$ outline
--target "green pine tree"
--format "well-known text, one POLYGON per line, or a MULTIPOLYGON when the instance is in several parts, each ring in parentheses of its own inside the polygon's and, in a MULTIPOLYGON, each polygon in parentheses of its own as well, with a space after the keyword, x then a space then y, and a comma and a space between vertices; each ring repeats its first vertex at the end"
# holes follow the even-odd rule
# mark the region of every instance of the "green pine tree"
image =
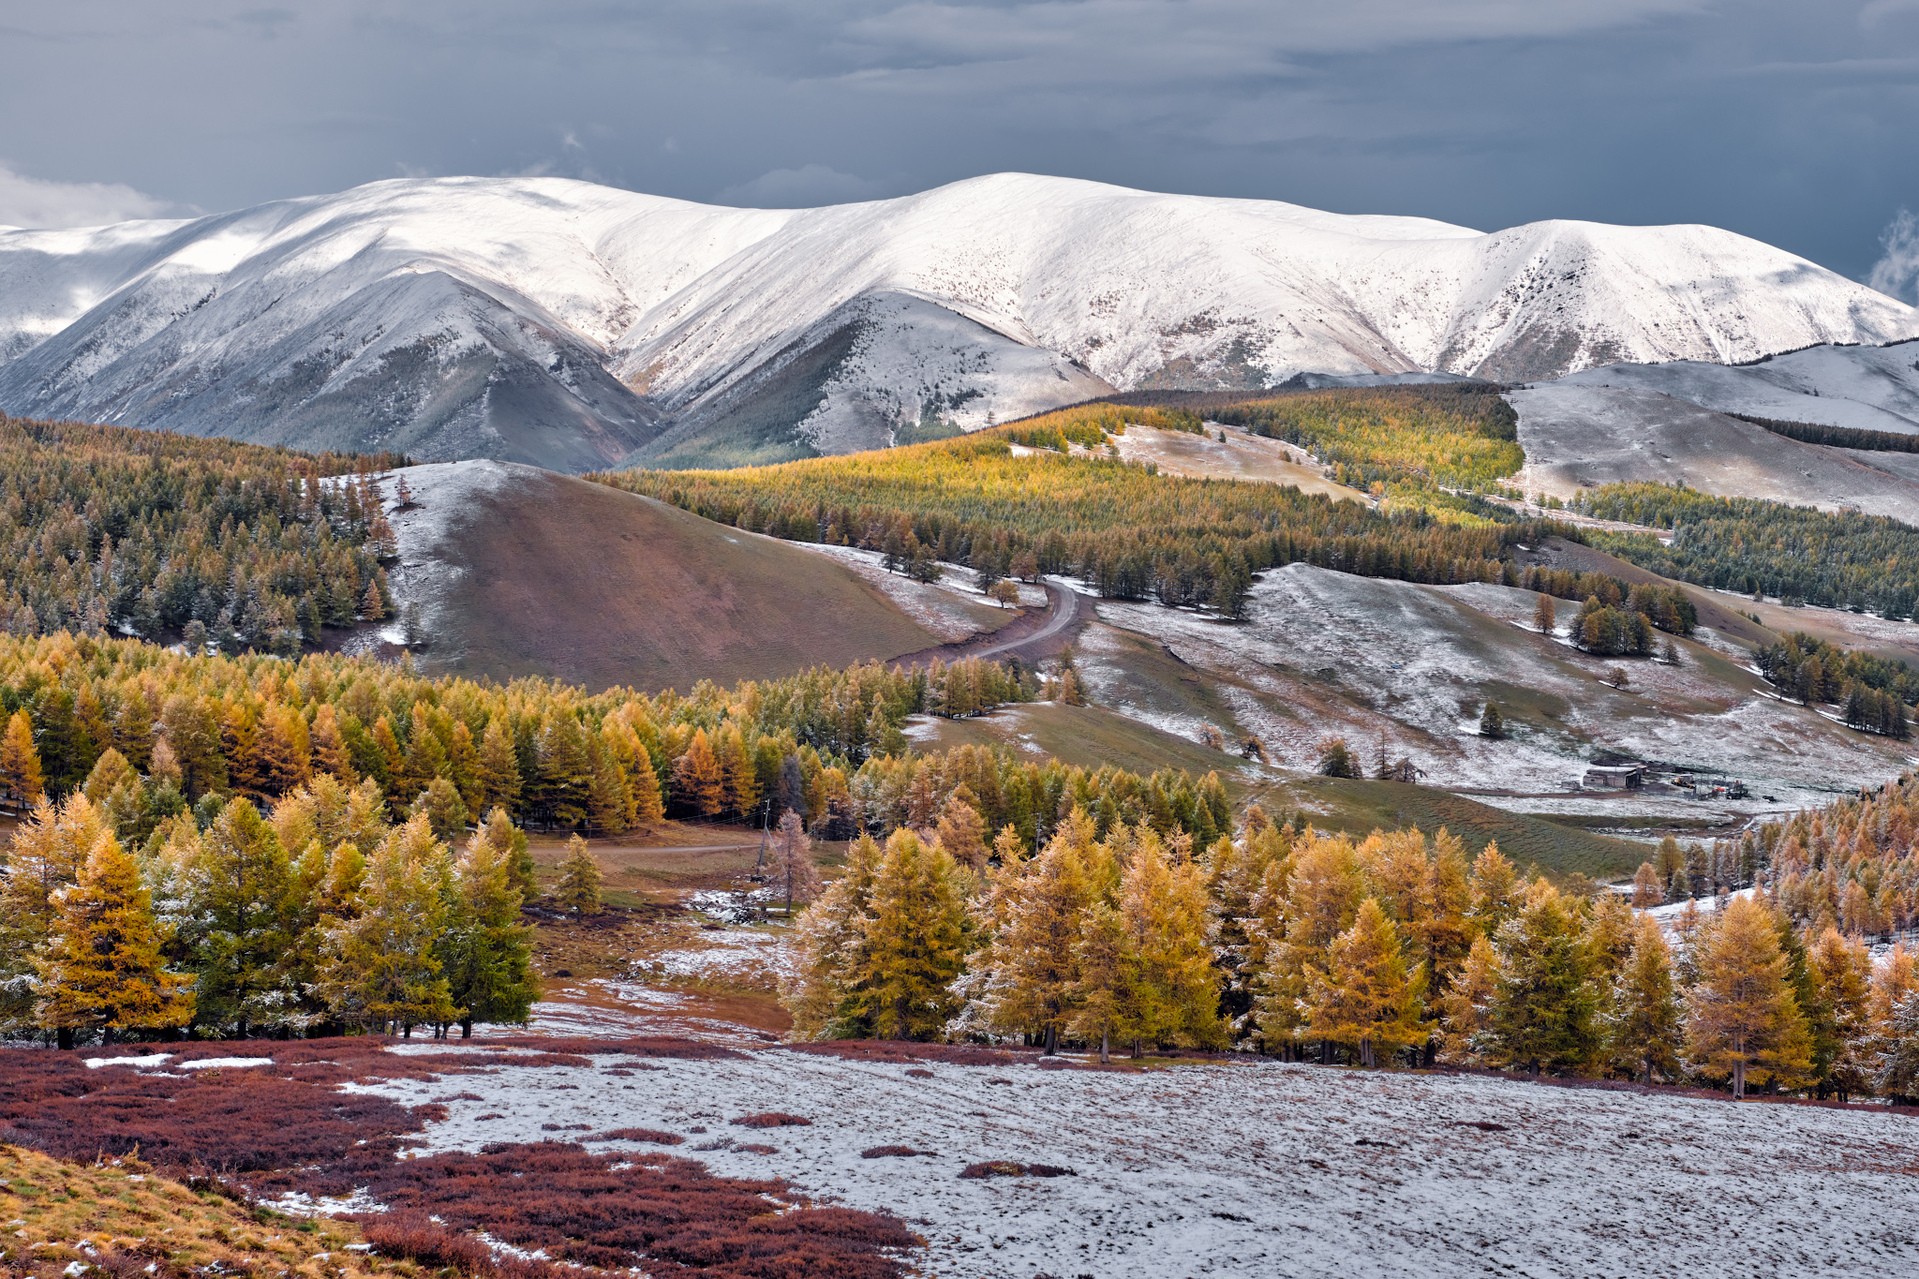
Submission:
POLYGON ((507 855, 483 832, 473 834, 455 865, 458 902, 440 946, 451 998, 458 1007, 462 1038, 470 1037, 474 1022, 524 1024, 538 990, 530 970, 532 929, 520 923, 522 899, 512 881, 507 855))

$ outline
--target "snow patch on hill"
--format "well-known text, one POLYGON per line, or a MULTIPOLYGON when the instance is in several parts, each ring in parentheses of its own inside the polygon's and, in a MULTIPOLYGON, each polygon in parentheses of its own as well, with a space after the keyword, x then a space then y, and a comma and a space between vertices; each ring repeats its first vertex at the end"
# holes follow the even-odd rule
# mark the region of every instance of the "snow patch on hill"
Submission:
MULTIPOLYGON (((1323 739, 1341 735, 1366 759, 1383 735, 1392 758, 1409 755, 1435 787, 1480 792, 1487 803, 1540 812, 1543 795, 1560 811, 1602 811, 1616 796, 1573 796, 1596 749, 1739 777, 1755 790, 1751 811, 1826 802, 1837 788, 1883 782, 1910 763, 1897 744, 1851 732, 1765 694, 1757 679, 1720 661, 1708 666, 1702 646, 1683 641, 1680 666, 1595 659, 1529 629, 1536 594, 1491 584, 1438 587, 1362 577, 1296 564, 1265 573, 1248 596, 1249 621, 1237 625, 1157 605, 1100 601, 1100 621, 1157 640, 1181 661, 1205 673, 1242 727, 1260 736, 1278 766, 1311 769, 1323 739), (1512 735, 1498 742, 1478 736, 1479 712, 1489 698, 1499 703, 1512 735), (1600 680, 1611 665, 1624 665, 1631 682, 1623 691, 1600 680)), ((1082 644, 1082 665, 1096 702, 1115 686, 1113 645, 1082 644)), ((1110 707, 1189 738, 1199 726, 1118 703, 1110 707)))
POLYGON ((1878 347, 1820 345, 1735 367, 1687 361, 1661 364, 1611 365, 1574 374, 1562 380, 1565 385, 1648 390, 1719 412, 1902 434, 1919 434, 1919 343, 1907 342, 1878 347))
POLYGON ((1544 493, 1571 500, 1586 488, 1612 483, 1642 481, 1678 483, 1718 496, 1758 498, 1837 510, 1848 509, 1919 523, 1919 454, 1852 450, 1802 443, 1677 397, 1642 387, 1596 385, 1576 378, 1514 390, 1506 396, 1518 413, 1518 438, 1528 460, 1513 482, 1528 493, 1544 493))

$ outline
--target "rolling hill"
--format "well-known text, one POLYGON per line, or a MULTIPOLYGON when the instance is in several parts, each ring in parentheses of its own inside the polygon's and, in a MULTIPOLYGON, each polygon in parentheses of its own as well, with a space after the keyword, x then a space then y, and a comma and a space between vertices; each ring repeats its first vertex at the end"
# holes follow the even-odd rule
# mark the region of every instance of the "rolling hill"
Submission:
POLYGON ((1513 390, 1506 396, 1519 414, 1519 438, 1528 462, 1517 482, 1529 492, 1571 498, 1581 489, 1618 482, 1680 483, 1715 496, 1757 498, 1838 510, 1851 509, 1919 524, 1919 454, 1904 449, 1919 449, 1919 342, 1905 341, 1875 346, 1823 344, 1734 365, 1686 361, 1610 364, 1513 390))
MULTIPOLYGON (((418 609, 418 628, 426 640, 417 659, 427 669, 496 677, 549 676, 595 688, 624 685, 648 690, 789 674, 812 665, 841 665, 916 651, 942 642, 865 578, 831 558, 762 536, 726 528, 657 502, 534 467, 479 461, 410 467, 383 482, 401 555, 390 576, 397 602, 418 609), (411 501, 398 503, 397 476, 405 477, 411 501)), ((390 642, 405 638, 397 622, 381 637, 390 642)))
POLYGON ((1119 389, 1262 386, 1308 371, 1350 377, 1430 372, 1535 380, 1617 361, 1738 361, 1823 342, 1886 342, 1919 334, 1913 309, 1774 248, 1716 229, 1540 222, 1489 234, 1420 218, 1335 215, 1277 202, 1162 195, 1073 180, 1000 173, 893 200, 802 210, 721 209, 554 178, 397 180, 188 221, 0 234, 0 408, 28 413, 341 449, 390 449, 428 460, 488 457, 578 471, 628 462, 731 463, 854 450, 969 429, 1119 389))

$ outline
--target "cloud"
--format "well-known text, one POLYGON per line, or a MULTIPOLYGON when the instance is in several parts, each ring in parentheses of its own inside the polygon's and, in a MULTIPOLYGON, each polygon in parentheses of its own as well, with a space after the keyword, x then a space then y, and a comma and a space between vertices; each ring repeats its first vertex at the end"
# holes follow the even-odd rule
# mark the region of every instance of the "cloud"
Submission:
POLYGON ((1909 303, 1919 303, 1919 220, 1910 209, 1902 208, 1880 236, 1884 253, 1871 269, 1867 281, 1870 287, 1909 303))
POLYGON ((721 204, 766 208, 796 208, 861 201, 885 194, 885 185, 814 162, 795 168, 776 168, 747 182, 724 188, 715 198, 721 204))
POLYGON ((35 178, 17 172, 0 161, 0 225, 35 228, 61 228, 100 225, 134 219, 156 217, 178 212, 177 207, 123 184, 90 182, 72 183, 35 178))

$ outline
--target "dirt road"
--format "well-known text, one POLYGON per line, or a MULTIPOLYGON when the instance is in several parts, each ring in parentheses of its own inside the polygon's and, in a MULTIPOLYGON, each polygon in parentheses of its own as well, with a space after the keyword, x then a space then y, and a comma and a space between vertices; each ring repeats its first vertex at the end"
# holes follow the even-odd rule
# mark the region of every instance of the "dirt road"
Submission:
POLYGON ((894 658, 890 665, 901 668, 925 665, 936 659, 947 662, 965 658, 1016 660, 1030 665, 1055 656, 1069 644, 1082 625, 1093 618, 1091 599, 1069 586, 1050 580, 1039 582, 1047 596, 1047 609, 1017 618, 1000 629, 959 643, 939 646, 894 658))

